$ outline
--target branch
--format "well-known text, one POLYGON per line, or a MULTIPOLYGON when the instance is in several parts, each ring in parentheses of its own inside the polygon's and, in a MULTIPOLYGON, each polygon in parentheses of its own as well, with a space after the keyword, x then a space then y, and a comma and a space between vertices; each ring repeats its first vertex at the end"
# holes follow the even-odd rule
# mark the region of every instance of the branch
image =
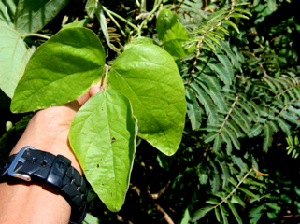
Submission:
POLYGON ((137 26, 129 21, 128 21, 116 13, 115 13, 112 11, 103 6, 102 6, 104 11, 108 14, 110 14, 115 17, 121 20, 129 25, 133 28, 134 28, 134 30, 138 31, 138 30, 137 26))
POLYGON ((164 218, 168 224, 175 224, 171 218, 164 210, 158 203, 155 203, 154 206, 156 209, 164 215, 164 218))
POLYGON ((251 168, 247 174, 243 177, 233 190, 223 199, 222 200, 221 202, 217 204, 213 207, 215 209, 216 208, 229 199, 236 191, 239 187, 244 181, 251 173, 253 170, 254 172, 254 168, 251 168))
POLYGON ((27 35, 22 35, 22 37, 23 39, 27 37, 34 36, 43 38, 48 39, 50 39, 50 36, 39 34, 25 34, 27 35))
POLYGON ((156 4, 150 12, 147 17, 139 26, 137 30, 138 37, 139 36, 141 36, 141 33, 144 26, 149 22, 151 17, 152 17, 159 7, 162 2, 162 0, 158 0, 157 4, 156 4))
POLYGON ((227 115, 223 121, 220 128, 218 132, 218 134, 221 134, 221 132, 225 124, 229 118, 232 112, 236 105, 241 93, 241 90, 237 95, 233 104, 232 104, 230 109, 228 113, 227 114, 227 115))

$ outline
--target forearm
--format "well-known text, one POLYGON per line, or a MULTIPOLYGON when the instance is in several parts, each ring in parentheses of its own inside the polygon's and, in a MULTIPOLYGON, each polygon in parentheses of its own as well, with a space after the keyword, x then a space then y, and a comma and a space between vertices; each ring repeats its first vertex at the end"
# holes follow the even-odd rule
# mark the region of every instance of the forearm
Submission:
MULTIPOLYGON (((24 223, 28 224, 35 223, 59 223, 64 224, 69 222, 71 211, 71 207, 60 194, 55 194, 33 183, 27 183, 19 179, 16 183, 0 183, 0 196, 1 200, 0 207, 0 223, 24 223)), ((68 136, 69 126, 77 111, 68 106, 56 106, 40 111, 32 118, 17 145, 12 149, 11 154, 16 154, 23 146, 31 146, 44 151, 47 151, 55 155, 60 154, 71 160, 73 166, 81 172, 79 164, 68 143, 68 136)))

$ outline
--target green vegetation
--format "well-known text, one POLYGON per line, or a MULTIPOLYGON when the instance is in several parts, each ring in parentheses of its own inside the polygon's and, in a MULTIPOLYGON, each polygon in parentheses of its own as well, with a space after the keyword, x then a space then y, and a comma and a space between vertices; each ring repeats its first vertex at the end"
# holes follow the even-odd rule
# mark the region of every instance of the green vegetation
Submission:
POLYGON ((81 109, 71 125, 70 142, 91 185, 89 193, 89 214, 84 223, 209 223, 296 223, 300 212, 299 138, 300 112, 300 88, 298 56, 300 52, 300 21, 295 1, 287 0, 230 0, 128 0, 114 1, 80 0, 62 1, 5 0, 0 3, 0 111, 3 115, 1 120, 0 163, 18 139, 30 117, 35 110, 72 101, 89 89, 91 84, 100 81, 104 91, 97 94, 81 109))

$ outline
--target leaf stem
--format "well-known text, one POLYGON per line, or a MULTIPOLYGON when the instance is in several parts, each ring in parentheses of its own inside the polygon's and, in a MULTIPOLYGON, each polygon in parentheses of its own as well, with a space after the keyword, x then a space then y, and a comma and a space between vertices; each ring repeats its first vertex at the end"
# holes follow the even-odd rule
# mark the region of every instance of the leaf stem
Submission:
POLYGON ((23 39, 27 37, 34 36, 35 36, 47 39, 49 40, 50 38, 50 36, 39 34, 32 34, 34 33, 30 34, 22 35, 22 37, 23 39))
POLYGON ((151 18, 157 10, 162 2, 162 0, 158 0, 156 6, 155 4, 152 10, 151 10, 146 19, 142 21, 142 22, 139 26, 137 32, 138 36, 141 36, 141 33, 144 26, 149 22, 151 18))
POLYGON ((223 200, 214 206, 213 205, 214 210, 216 208, 229 199, 235 192, 239 187, 251 173, 253 170, 254 172, 254 168, 251 168, 247 174, 242 178, 236 186, 226 197, 222 199, 223 200))
POLYGON ((104 11, 108 14, 109 14, 121 20, 122 21, 123 21, 129 25, 135 30, 138 32, 138 30, 137 26, 129 21, 128 21, 116 13, 115 13, 112 11, 103 6, 102 6, 104 11))

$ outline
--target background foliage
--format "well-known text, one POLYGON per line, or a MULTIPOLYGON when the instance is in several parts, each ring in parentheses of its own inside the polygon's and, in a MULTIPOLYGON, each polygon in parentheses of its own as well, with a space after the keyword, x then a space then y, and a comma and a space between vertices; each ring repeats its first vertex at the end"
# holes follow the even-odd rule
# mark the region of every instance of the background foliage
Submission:
MULTIPOLYGON (((124 205, 119 213, 109 212, 104 204, 90 190, 89 199, 89 214, 85 223, 189 223, 298 223, 300 210, 300 192, 298 156, 299 150, 298 131, 300 111, 300 88, 298 55, 300 50, 300 20, 295 1, 255 0, 249 2, 242 0, 234 1, 192 0, 136 1, 130 0, 97 2, 89 1, 90 5, 81 0, 61 1, 59 15, 46 17, 43 25, 37 24, 34 32, 38 32, 39 36, 27 36, 21 18, 13 16, 18 1, 4 1, 0 3, 0 21, 15 20, 16 27, 23 36, 24 42, 17 42, 19 53, 23 57, 16 59, 21 65, 27 61, 25 56, 46 41, 42 35, 54 35, 65 25, 75 21, 79 21, 77 25, 91 28, 100 38, 107 52, 107 61, 112 63, 119 52, 128 47, 135 33, 141 34, 162 47, 172 55, 178 66, 185 85, 188 112, 182 141, 176 154, 171 157, 167 157, 144 141, 139 144, 132 174, 130 187, 124 205), (142 24, 146 25, 137 31, 132 24, 142 24), (95 2, 104 6, 93 8, 95 2)), ((0 160, 4 159, 7 152, 15 143, 22 132, 31 114, 11 114, 9 110, 11 93, 1 85, 1 89, 7 93, 0 91, 0 111, 2 115, 1 121, 0 160)), ((19 41, 20 37, 12 34, 12 40, 19 41)), ((1 56, 4 51, 3 42, 0 41, 1 56)), ((16 78, 20 75, 19 71, 14 71, 16 78)), ((6 76, 0 72, 0 79, 6 76)), ((1 69, 5 66, 0 62, 1 69)))

